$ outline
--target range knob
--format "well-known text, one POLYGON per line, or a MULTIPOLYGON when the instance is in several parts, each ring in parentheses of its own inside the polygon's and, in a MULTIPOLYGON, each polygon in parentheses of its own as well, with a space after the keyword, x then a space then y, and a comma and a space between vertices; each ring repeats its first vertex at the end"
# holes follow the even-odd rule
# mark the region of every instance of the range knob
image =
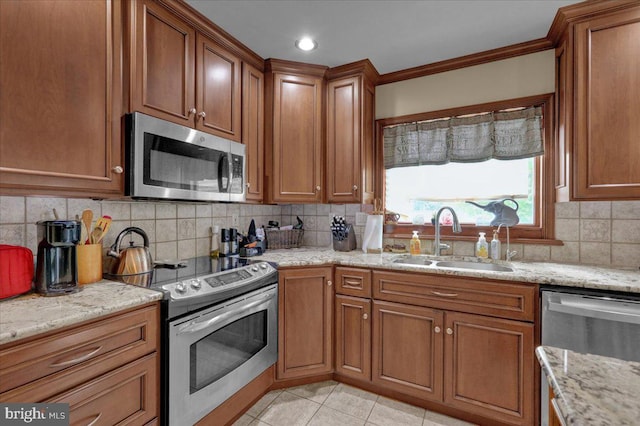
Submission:
POLYGON ((257 266, 253 266, 252 268, 251 266, 251 270, 254 272, 258 272, 258 268, 257 266))
POLYGON ((187 291, 187 285, 183 282, 178 282, 175 288, 176 292, 183 294, 187 291))
POLYGON ((268 267, 266 263, 261 263, 260 266, 263 270, 266 270, 268 267))
POLYGON ((200 289, 202 285, 201 284, 201 280, 199 279, 193 279, 190 284, 193 289, 198 290, 200 289))

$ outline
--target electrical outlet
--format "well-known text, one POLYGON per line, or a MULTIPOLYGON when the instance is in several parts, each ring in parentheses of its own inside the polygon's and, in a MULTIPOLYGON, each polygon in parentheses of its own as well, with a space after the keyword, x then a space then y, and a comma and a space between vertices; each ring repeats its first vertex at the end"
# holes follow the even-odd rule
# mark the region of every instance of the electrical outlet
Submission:
POLYGON ((234 228, 238 228, 239 226, 239 215, 237 214, 232 214, 231 219, 231 226, 234 228))
POLYGON ((363 212, 358 212, 356 213, 355 222, 356 222, 355 225, 358 226, 365 226, 366 224, 367 218, 367 214, 363 212))

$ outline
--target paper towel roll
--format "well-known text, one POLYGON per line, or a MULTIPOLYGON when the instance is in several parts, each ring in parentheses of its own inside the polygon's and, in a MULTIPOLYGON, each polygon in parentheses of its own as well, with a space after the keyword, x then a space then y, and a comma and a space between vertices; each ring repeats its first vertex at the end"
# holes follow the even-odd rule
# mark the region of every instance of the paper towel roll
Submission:
POLYGON ((380 252, 382 251, 383 234, 383 215, 369 215, 368 214, 364 233, 362 246, 363 252, 373 251, 380 252))

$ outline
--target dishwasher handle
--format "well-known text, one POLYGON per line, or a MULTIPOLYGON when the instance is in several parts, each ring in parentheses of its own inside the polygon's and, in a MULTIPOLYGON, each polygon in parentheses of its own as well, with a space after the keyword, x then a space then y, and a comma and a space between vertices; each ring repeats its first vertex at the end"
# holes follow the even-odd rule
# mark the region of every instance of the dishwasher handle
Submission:
POLYGON ((592 318, 606 320, 636 324, 640 325, 640 303, 636 307, 624 309, 624 307, 618 305, 629 303, 633 304, 635 302, 621 301, 611 301, 592 298, 586 298, 561 295, 548 300, 548 310, 555 312, 568 314, 592 318))

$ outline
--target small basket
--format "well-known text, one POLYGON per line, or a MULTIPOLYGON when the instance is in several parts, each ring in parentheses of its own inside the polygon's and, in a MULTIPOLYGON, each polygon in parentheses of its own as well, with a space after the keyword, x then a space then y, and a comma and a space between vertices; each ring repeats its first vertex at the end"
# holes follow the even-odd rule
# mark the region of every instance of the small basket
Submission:
POLYGON ((268 244, 268 249, 280 249, 297 248, 302 245, 304 230, 302 229, 281 230, 273 229, 266 229, 266 236, 268 244))

